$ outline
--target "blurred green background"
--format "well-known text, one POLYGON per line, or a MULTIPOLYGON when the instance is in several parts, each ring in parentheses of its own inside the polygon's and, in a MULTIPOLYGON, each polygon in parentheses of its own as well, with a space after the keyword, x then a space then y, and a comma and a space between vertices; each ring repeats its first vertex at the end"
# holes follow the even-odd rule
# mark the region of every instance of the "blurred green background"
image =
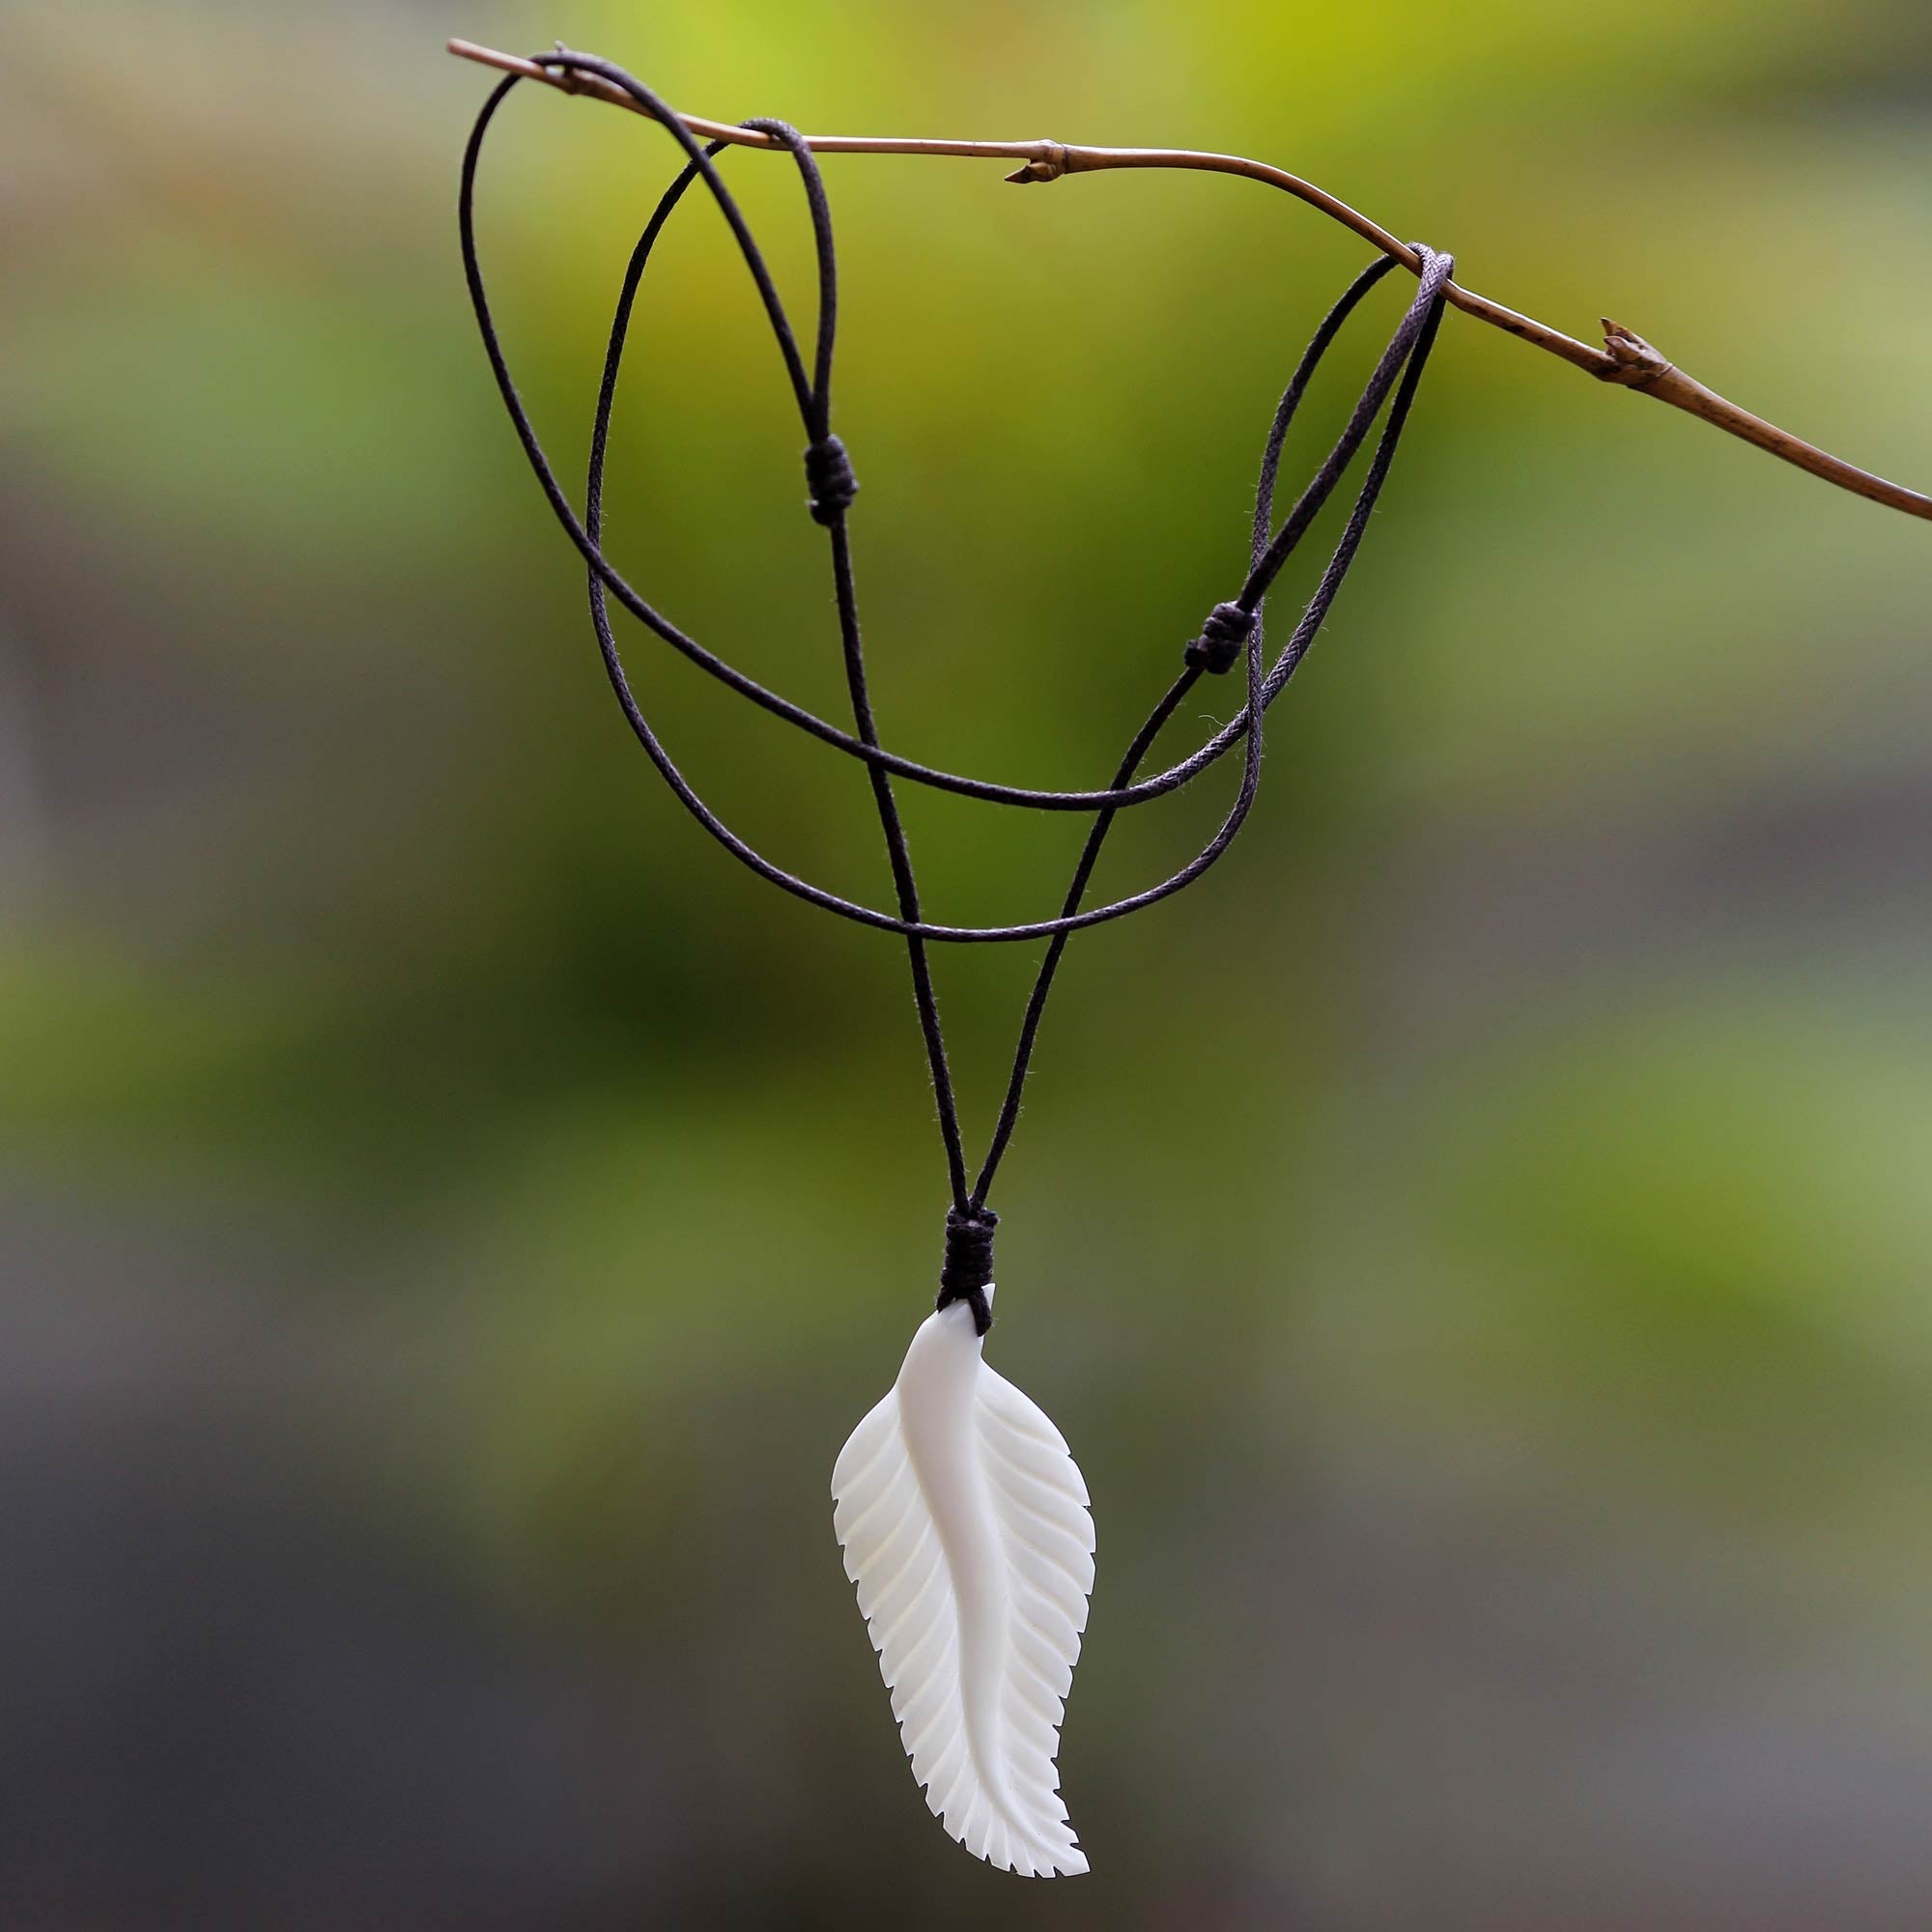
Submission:
MULTIPOLYGON (((1093 1878, 1028 1888, 951 1848, 913 1788, 830 1532, 829 1467, 930 1301, 945 1185, 898 947, 781 897, 723 858, 651 776, 602 686, 576 560, 525 472, 476 345, 455 260, 455 163, 488 76, 440 53, 443 36, 602 50, 695 111, 829 129, 1220 147, 1276 160, 1456 256, 1467 283, 1588 338, 1605 309, 1720 390, 1879 471, 1932 484, 1932 18, 1919 0, 1426 4, 420 5, 14 7, 0 86, 0 1918, 32 1928, 547 1926, 1914 1927, 1932 1921, 1932 1306, 1929 533, 1453 315, 1358 571, 1271 728, 1263 803, 1230 861, 1180 901, 1074 942, 1004 1181, 998 1363, 1061 1423, 1095 1495, 1100 1578, 1060 1762, 1093 1878)), ((895 748, 1023 784, 1097 784, 1206 610, 1237 583, 1252 469, 1277 389, 1364 248, 1292 200, 1210 176, 1102 175, 1015 193, 981 162, 829 157, 846 290, 837 415, 865 486, 854 522, 881 726, 895 748)), ((843 703, 821 541, 802 512, 797 419, 723 225, 694 202, 648 286, 616 426, 610 547, 687 628, 827 716, 843 703)), ((526 87, 485 157, 482 230, 519 378, 574 482, 620 267, 673 161, 645 123, 526 87)), ((888 887, 864 781, 625 627, 635 682, 702 790, 783 864, 878 903, 888 887)), ((933 915, 975 922, 1051 910, 1082 830, 912 790, 904 802, 933 915)), ((1036 948, 943 950, 941 989, 971 1134, 983 1144, 1036 948)), ((1122 822, 1100 883, 1130 890, 1195 849, 1233 772, 1122 822)), ((744 154, 725 163, 800 314, 810 314, 808 237, 792 170, 744 154)), ((1305 471, 1400 309, 1392 283, 1346 344, 1290 459, 1305 471)), ((1236 701, 1216 687, 1181 721, 1179 748, 1236 701)))

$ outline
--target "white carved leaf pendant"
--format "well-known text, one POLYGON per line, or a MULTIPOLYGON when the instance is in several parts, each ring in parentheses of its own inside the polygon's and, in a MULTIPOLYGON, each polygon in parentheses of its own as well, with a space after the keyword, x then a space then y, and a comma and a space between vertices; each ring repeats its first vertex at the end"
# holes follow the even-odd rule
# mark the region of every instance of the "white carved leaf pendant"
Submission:
POLYGON ((833 1471, 834 1527, 892 1699, 902 1743, 929 1807, 952 1838, 996 1866, 1034 1877, 1088 1870, 1057 1792, 1059 1727, 1087 1619, 1094 1543, 1087 1488, 1059 1431, 1030 1399, 984 1363, 970 1307, 961 1300, 928 1317, 917 1331, 895 1386, 853 1432, 833 1471))

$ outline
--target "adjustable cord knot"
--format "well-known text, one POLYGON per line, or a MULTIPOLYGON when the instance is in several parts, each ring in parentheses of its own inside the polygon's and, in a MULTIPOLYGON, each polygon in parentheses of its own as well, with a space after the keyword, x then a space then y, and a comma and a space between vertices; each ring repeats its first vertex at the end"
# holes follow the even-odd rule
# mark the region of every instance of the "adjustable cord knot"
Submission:
POLYGON ((815 523, 828 527, 839 520, 851 504, 860 487, 853 471, 845 446, 839 437, 830 434, 808 447, 804 459, 810 500, 810 511, 815 523))
POLYGON ((977 1335, 984 1336, 992 1322, 986 1290, 992 1281, 994 1233, 999 1217, 992 1209, 977 1206, 966 1210, 952 1208, 947 1212, 945 1253, 936 1306, 940 1311, 956 1301, 965 1301, 971 1308, 977 1335))
POLYGON ((1200 635, 1186 645, 1183 652, 1184 661, 1189 667, 1218 675, 1229 671, 1243 652, 1257 621, 1256 615, 1233 602, 1223 602, 1216 605, 1203 625, 1200 635))

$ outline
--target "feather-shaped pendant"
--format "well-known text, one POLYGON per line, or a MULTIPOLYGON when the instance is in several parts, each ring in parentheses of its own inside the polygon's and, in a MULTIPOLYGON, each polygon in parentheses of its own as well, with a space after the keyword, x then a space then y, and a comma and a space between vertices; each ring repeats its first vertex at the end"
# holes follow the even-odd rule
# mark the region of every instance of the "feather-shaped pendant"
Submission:
POLYGON ((970 1306, 959 1300, 928 1317, 917 1331, 895 1386, 855 1430, 838 1459, 833 1477, 834 1523, 917 1779, 948 1833, 978 1857, 1022 1875, 1052 1876, 1088 1870, 1056 1791, 1059 1729, 1093 1587, 1094 1540, 1086 1486, 1059 1432, 1035 1403, 985 1364, 970 1306))

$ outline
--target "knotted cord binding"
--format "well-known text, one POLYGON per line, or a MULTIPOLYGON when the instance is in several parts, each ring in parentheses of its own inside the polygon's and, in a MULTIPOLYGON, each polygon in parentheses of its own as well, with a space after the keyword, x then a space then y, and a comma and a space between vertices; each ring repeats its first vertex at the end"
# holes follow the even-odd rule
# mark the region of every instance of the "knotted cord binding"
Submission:
POLYGON ((949 1209, 946 1218, 946 1241, 936 1308, 942 1310, 955 1301, 966 1301, 971 1307, 977 1334, 983 1336, 993 1323, 986 1290, 992 1285, 994 1236, 999 1217, 994 1211, 982 1206, 949 1209))
POLYGON ((1238 659, 1257 622, 1256 614, 1236 603, 1224 602, 1216 605, 1204 624, 1200 635, 1185 647, 1182 660, 1192 668, 1216 675, 1225 674, 1238 659))
POLYGON ((846 513, 860 488, 841 439, 832 434, 805 450, 805 464, 810 493, 810 514, 818 525, 828 527, 846 513))

